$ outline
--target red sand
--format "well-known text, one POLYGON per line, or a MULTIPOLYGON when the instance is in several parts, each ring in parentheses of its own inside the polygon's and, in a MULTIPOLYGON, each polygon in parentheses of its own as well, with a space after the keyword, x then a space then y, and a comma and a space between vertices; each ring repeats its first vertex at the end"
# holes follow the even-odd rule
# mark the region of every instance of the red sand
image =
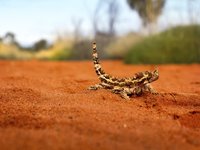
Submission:
MULTIPOLYGON (((181 149, 183 150, 200 149, 200 65, 159 65, 160 79, 152 84, 160 94, 158 95, 144 95, 127 101, 112 93, 106 90, 90 91, 86 90, 88 86, 97 83, 98 81, 91 62, 44 62, 32 61, 28 62, 6 61, 0 61, 0 149, 24 150, 39 149, 77 149, 106 150, 113 149, 117 150, 122 149, 181 149)), ((143 66, 125 65, 117 61, 103 61, 103 66, 106 72, 119 77, 130 76, 135 72, 153 69, 153 66, 143 66)))

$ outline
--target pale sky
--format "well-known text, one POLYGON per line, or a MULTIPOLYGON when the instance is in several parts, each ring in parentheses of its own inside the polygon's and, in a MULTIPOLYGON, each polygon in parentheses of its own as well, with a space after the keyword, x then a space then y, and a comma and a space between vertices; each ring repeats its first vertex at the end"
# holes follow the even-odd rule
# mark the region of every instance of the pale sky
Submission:
MULTIPOLYGON (((6 35, 4 34, 9 31, 15 33, 17 40, 21 43, 26 44, 31 44, 41 38, 45 38, 51 41, 55 38, 58 33, 73 33, 74 27, 74 22, 81 19, 82 20, 81 29, 82 33, 86 36, 90 36, 92 33, 91 17, 97 4, 99 0, 72 0, 74 1, 66 0, 0 0, 0 36, 6 35)), ((158 21, 159 26, 162 28, 172 25, 188 22, 188 9, 186 0, 167 0, 165 8, 161 16, 158 21)), ((116 28, 118 34, 124 34, 132 31, 136 32, 140 30, 141 26, 141 21, 136 12, 132 11, 127 4, 125 0, 117 0, 120 5, 120 13, 118 18, 118 22, 116 28)), ((99 29, 106 29, 105 18, 106 20, 105 13, 100 13, 99 22, 99 29)), ((200 0, 196 0, 196 4, 198 11, 200 8, 200 0)))

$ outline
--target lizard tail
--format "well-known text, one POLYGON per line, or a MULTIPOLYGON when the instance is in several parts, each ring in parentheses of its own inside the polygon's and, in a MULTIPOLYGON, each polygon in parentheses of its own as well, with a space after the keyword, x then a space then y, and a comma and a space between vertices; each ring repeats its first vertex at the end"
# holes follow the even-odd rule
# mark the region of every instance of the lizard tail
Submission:
POLYGON ((93 59, 94 67, 97 75, 100 76, 104 74, 105 74, 105 73, 102 68, 99 62, 99 60, 97 50, 96 44, 94 41, 92 48, 93 46, 93 55, 92 53, 93 59))

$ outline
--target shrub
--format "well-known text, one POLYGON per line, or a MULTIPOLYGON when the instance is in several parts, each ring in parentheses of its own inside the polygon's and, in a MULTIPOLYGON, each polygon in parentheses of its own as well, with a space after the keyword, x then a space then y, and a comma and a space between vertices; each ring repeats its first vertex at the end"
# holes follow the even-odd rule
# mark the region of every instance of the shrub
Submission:
POLYGON ((128 63, 133 63, 138 64, 142 63, 147 64, 154 64, 175 63, 200 63, 200 26, 196 25, 191 25, 193 26, 181 26, 173 28, 156 35, 151 36, 146 38, 142 41, 132 46, 129 51, 125 57, 125 62, 128 63))
POLYGON ((45 60, 53 60, 57 61, 64 60, 69 60, 71 53, 72 42, 70 40, 64 39, 60 39, 55 42, 53 46, 48 49, 45 49, 35 53, 35 57, 36 59, 45 60))

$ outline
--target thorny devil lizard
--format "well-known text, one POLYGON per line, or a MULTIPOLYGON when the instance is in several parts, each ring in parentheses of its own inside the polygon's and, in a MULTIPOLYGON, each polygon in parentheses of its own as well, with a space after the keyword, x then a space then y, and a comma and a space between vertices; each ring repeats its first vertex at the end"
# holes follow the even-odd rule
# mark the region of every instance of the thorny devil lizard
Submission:
POLYGON ((125 78, 117 78, 105 73, 102 68, 99 62, 96 45, 95 41, 93 44, 93 61, 95 70, 97 75, 101 82, 100 83, 93 86, 91 86, 87 89, 91 90, 104 89, 108 89, 112 91, 112 92, 116 94, 120 94, 122 98, 129 100, 132 95, 136 96, 140 96, 142 94, 146 92, 149 92, 153 94, 157 94, 157 93, 152 87, 150 84, 152 82, 158 80, 159 76, 159 73, 157 69, 156 69, 153 71, 148 71, 140 72, 136 73, 133 77, 125 78))

